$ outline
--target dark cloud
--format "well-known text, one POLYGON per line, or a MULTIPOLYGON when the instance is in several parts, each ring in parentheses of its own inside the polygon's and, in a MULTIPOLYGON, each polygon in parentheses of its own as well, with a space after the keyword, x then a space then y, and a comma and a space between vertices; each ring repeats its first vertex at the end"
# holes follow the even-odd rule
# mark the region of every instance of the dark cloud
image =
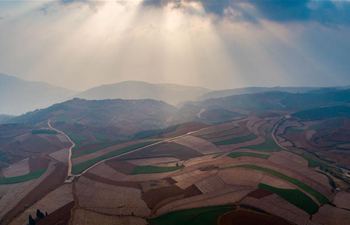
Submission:
POLYGON ((260 18, 282 23, 297 22, 317 22, 322 24, 337 25, 350 25, 350 1, 314 0, 143 0, 143 6, 163 7, 171 3, 181 6, 182 2, 200 2, 207 13, 215 14, 219 16, 232 18, 235 20, 244 20, 252 22, 256 22, 260 18), (248 4, 255 9, 255 14, 241 6, 248 4))

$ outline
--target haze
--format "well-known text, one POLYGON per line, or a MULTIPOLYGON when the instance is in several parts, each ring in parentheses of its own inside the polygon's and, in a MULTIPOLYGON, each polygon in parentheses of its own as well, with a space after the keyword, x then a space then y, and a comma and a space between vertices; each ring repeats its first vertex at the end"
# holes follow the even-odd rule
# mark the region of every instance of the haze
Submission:
POLYGON ((350 1, 323 1, 309 0, 287 1, 265 1, 261 5, 259 1, 201 0, 147 0, 110 1, 64 0, 58 1, 0 1, 0 72, 29 80, 43 81, 59 86, 75 90, 82 90, 99 85, 129 80, 138 80, 156 83, 174 83, 201 86, 213 89, 231 88, 245 86, 332 86, 349 84, 350 58, 350 28, 350 1))

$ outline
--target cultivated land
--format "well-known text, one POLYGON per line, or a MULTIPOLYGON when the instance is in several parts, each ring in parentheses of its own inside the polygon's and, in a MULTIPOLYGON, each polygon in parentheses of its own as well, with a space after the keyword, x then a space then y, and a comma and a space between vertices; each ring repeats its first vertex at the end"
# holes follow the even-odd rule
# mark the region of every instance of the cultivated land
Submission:
MULTIPOLYGON (((321 123, 297 123, 294 118, 287 119, 283 113, 272 116, 260 116, 256 115, 215 125, 197 126, 190 124, 191 128, 181 127, 182 132, 173 129, 149 138, 137 139, 120 143, 109 142, 105 145, 98 145, 93 144, 89 147, 71 148, 76 144, 78 134, 72 138, 62 131, 50 132, 42 128, 30 135, 45 135, 62 140, 62 146, 56 150, 32 159, 25 159, 2 170, 0 177, 0 201, 2 224, 20 225, 26 223, 26 218, 38 208, 50 214, 42 223, 60 225, 58 217, 62 217, 62 225, 109 224, 136 225, 140 224, 163 225, 181 224, 220 225, 253 224, 257 220, 266 225, 312 224, 317 225, 347 224, 349 216, 349 198, 346 170, 318 155, 302 149, 317 142, 319 147, 327 141, 321 138, 316 127, 321 123), (58 182, 50 176, 59 167, 63 171, 58 182), (70 161, 72 165, 72 174, 68 173, 70 161), (301 135, 305 135, 305 139, 296 139, 301 135), (39 188, 49 186, 49 191, 39 188), (306 132, 311 126, 314 132, 306 132), (298 130, 290 129, 298 125, 298 130), (326 215, 330 211, 332 216, 326 215)), ((344 144, 339 147, 348 147, 344 144)))

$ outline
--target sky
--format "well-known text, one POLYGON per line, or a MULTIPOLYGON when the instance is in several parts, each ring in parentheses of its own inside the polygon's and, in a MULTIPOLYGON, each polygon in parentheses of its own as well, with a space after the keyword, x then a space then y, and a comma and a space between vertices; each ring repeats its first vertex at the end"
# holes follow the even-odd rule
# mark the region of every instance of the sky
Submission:
POLYGON ((41 0, 31 1, 1 0, 0 5, 0 73, 17 76, 23 79, 41 81, 75 90, 82 90, 103 84, 113 83, 129 80, 138 80, 156 83, 173 83, 206 87, 213 89, 221 89, 251 86, 327 86, 350 85, 350 1, 346 0, 108 0, 104 1, 80 0, 41 0))

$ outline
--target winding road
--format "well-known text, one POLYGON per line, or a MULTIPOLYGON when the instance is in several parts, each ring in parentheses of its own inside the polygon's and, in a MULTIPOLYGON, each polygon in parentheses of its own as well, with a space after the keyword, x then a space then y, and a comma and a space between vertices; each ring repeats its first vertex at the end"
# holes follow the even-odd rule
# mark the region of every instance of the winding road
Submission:
POLYGON ((72 150, 76 145, 68 135, 62 131, 55 128, 51 125, 51 121, 49 119, 48 121, 48 127, 52 130, 56 131, 56 132, 61 134, 67 138, 67 139, 71 144, 71 145, 68 150, 69 151, 68 158, 68 168, 66 182, 71 182, 74 177, 72 173, 72 150))

